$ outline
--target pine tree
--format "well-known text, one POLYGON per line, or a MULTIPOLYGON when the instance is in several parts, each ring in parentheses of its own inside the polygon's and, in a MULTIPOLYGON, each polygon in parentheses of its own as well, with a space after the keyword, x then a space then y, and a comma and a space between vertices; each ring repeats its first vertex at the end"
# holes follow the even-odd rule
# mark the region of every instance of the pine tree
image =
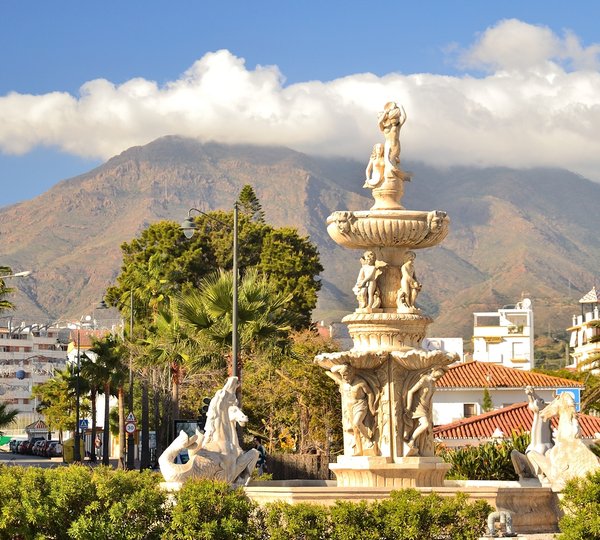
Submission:
POLYGON ((255 192, 251 185, 247 184, 241 190, 238 201, 240 211, 243 213, 248 215, 250 220, 259 223, 265 223, 265 215, 261 205, 255 192))

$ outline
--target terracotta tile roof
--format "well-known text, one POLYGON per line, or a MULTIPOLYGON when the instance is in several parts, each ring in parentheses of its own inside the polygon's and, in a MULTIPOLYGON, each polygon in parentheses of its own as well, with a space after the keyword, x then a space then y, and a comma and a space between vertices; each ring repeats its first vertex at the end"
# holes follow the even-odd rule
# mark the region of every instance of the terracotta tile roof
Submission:
MULTIPOLYGON (((94 339, 100 339, 106 335, 110 331, 104 329, 98 330, 84 329, 80 329, 79 334, 80 348, 84 349, 88 349, 92 347, 94 339)), ((72 347, 76 348, 77 344, 77 336, 78 332, 76 329, 70 331, 70 340, 72 344, 72 347)))
MULTIPOLYGON (((438 439, 489 439, 495 431, 498 427, 508 438, 512 432, 530 431, 534 414, 527 407, 527 402, 516 404, 469 418, 434 427, 434 437, 438 439)), ((583 414, 577 415, 581 431, 582 438, 596 439, 595 434, 600 433, 600 417, 583 414)), ((557 427, 558 417, 553 417, 550 422, 553 429, 557 427)))
POLYGON ((537 388, 577 387, 584 388, 583 384, 577 381, 538 373, 510 368, 496 364, 473 361, 452 365, 442 378, 437 381, 436 389, 475 388, 523 388, 528 385, 537 388))

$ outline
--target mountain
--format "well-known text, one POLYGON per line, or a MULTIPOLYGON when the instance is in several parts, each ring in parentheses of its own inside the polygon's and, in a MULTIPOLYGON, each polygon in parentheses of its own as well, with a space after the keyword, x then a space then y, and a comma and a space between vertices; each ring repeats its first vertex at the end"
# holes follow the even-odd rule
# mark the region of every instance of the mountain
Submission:
MULTIPOLYGON (((339 158, 313 157, 282 147, 230 146, 167 136, 142 147, 133 147, 88 173, 59 183, 38 198, 0 209, 0 262, 16 269, 34 269, 34 277, 15 281, 21 290, 14 298, 18 306, 15 319, 44 321, 90 313, 120 270, 120 244, 133 238, 150 223, 164 219, 183 221, 189 208, 230 209, 244 184, 253 185, 270 224, 295 226, 318 245, 324 267, 323 286, 315 318, 338 319, 356 307, 351 290, 360 267, 359 252, 338 248, 326 234, 325 221, 331 211, 368 209, 372 204, 371 194, 362 188, 365 163, 339 158)), ((418 253, 416 269, 425 287, 418 300, 426 312, 437 318, 429 334, 450 336, 471 334, 472 312, 493 310, 527 296, 533 301, 538 331, 563 330, 569 325, 578 300, 593 284, 600 253, 600 216, 596 210, 600 195, 600 186, 570 172, 556 169, 456 168, 441 170, 417 163, 406 164, 414 179, 405 187, 404 206, 413 210, 446 210, 451 218, 451 233, 441 246, 418 253)))

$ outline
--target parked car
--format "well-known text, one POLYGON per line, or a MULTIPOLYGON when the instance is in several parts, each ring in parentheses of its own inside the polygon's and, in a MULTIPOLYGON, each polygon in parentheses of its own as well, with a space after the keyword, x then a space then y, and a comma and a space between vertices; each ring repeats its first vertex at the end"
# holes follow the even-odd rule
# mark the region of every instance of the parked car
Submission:
POLYGON ((33 442, 31 446, 31 454, 34 455, 39 456, 43 455, 41 453, 45 440, 38 440, 34 442, 33 442))
POLYGON ((49 441, 49 443, 46 451, 48 457, 61 457, 63 453, 63 451, 62 444, 58 441, 49 441))
POLYGON ((17 453, 22 454, 26 454, 27 452, 27 447, 29 446, 30 442, 31 441, 26 440, 20 442, 17 447, 17 453))
POLYGON ((12 439, 9 443, 9 448, 10 452, 15 453, 17 453, 17 450, 20 443, 25 442, 21 439, 12 439))

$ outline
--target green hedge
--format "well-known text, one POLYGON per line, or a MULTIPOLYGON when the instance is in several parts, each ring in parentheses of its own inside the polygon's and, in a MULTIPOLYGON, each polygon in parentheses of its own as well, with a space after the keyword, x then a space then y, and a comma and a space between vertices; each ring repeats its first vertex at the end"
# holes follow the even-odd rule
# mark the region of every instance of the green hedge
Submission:
POLYGON ((0 466, 0 540, 76 539, 81 540, 159 539, 220 540, 392 540, 471 540, 483 535, 485 520, 491 508, 483 501, 468 503, 464 495, 444 499, 435 493, 423 496, 415 490, 393 491, 389 499, 371 503, 355 503, 339 501, 332 507, 309 504, 274 503, 261 508, 247 498, 243 490, 233 490, 223 483, 206 481, 186 483, 179 492, 169 496, 159 489, 160 474, 116 471, 101 467, 94 469, 78 466, 45 469, 0 466))
POLYGON ((569 481, 565 487, 561 501, 561 506, 565 514, 559 522, 559 528, 562 533, 561 540, 600 540, 600 470, 595 473, 588 475, 584 478, 577 478, 569 481))

